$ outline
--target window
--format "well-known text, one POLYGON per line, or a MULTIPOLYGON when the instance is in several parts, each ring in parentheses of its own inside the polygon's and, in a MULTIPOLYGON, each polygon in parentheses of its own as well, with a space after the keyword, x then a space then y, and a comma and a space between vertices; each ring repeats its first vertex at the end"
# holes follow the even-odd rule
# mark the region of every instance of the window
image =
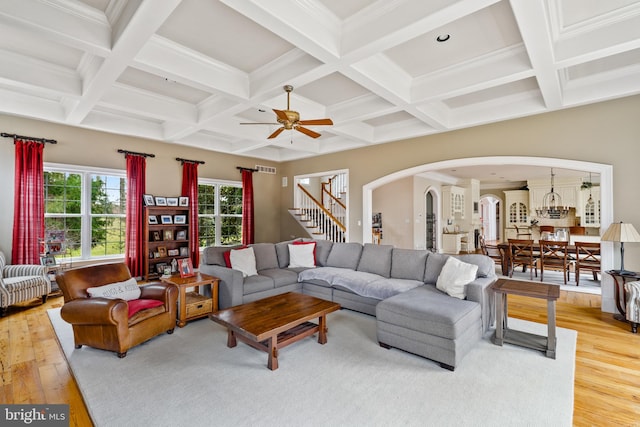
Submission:
POLYGON ((211 180, 199 180, 198 190, 199 242, 199 247, 240 244, 242 240, 242 187, 240 183, 230 182, 222 182, 211 180))
POLYGON ((92 170, 85 168, 70 166, 45 164, 44 175, 45 227, 47 231, 64 231, 65 240, 64 244, 70 256, 82 259, 100 258, 124 255, 125 241, 126 187, 126 175, 124 171, 114 170, 92 170))

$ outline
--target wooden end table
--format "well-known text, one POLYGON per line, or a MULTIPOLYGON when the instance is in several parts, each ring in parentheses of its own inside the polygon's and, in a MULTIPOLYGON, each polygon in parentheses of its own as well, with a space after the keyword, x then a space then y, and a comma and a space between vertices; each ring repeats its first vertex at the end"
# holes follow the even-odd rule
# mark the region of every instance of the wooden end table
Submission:
POLYGON ((318 342, 324 345, 327 341, 326 315, 341 308, 339 304, 314 297, 293 292, 277 295, 253 302, 217 311, 210 315, 210 319, 228 328, 227 346, 231 348, 236 346, 239 340, 257 349, 268 353, 268 368, 275 371, 278 367, 278 350, 286 346, 318 332, 318 342), (308 321, 315 318, 319 318, 317 324, 308 321))
POLYGON ((176 285, 179 289, 179 310, 177 324, 178 327, 184 327, 189 320, 206 317, 213 312, 218 311, 219 307, 218 292, 219 282, 219 278, 198 272, 193 277, 182 277, 178 274, 165 278, 161 278, 162 281, 168 283, 176 285), (211 285, 211 298, 207 298, 199 293, 199 286, 211 285), (194 292, 187 293, 186 288, 194 287, 194 292))
POLYGON ((494 344, 502 346, 505 342, 545 352, 546 356, 552 359, 556 359, 556 301, 559 297, 560 286, 538 282, 503 279, 498 279, 490 288, 495 292, 496 304, 496 330, 493 340, 494 344), (547 317, 548 333, 546 337, 526 332, 509 329, 507 324, 508 314, 507 298, 509 294, 543 299, 547 299, 547 317))
POLYGON ((624 288, 624 284, 629 281, 635 281, 640 280, 640 273, 636 272, 629 272, 626 274, 621 274, 619 270, 609 270, 605 272, 613 277, 614 283, 614 297, 619 314, 614 312, 613 318, 617 320, 627 322, 626 315, 626 309, 627 297, 624 288))

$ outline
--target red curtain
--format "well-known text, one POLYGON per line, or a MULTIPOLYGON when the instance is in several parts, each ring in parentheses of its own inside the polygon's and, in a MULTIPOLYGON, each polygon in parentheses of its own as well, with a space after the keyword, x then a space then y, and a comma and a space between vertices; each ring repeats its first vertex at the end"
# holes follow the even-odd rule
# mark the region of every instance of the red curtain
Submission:
POLYGON ((126 221, 125 262, 131 273, 132 277, 144 276, 144 264, 146 254, 143 254, 144 243, 146 236, 144 236, 144 222, 143 197, 146 187, 146 158, 143 156, 126 154, 127 183, 126 221))
POLYGON ((15 139, 15 179, 14 202, 13 242, 12 251, 12 264, 40 264, 39 258, 41 250, 40 242, 44 237, 44 181, 43 162, 44 144, 32 141, 26 141, 15 139))
POLYGON ((199 239, 198 216, 198 163, 190 162, 183 162, 182 193, 183 196, 189 197, 190 208, 188 221, 190 225, 189 247, 190 257, 195 267, 199 266, 199 239))
POLYGON ((253 184, 252 180, 253 174, 252 170, 243 169, 241 170, 242 176, 243 199, 242 214, 242 244, 246 245, 254 243, 254 209, 253 188, 253 184))

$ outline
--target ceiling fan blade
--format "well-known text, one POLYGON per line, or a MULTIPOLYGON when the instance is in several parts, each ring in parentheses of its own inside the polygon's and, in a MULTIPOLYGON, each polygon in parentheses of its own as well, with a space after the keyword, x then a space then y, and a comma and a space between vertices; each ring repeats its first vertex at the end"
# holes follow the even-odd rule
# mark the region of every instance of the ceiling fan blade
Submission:
POLYGON ((284 111, 280 110, 273 109, 277 116, 280 120, 287 121, 289 120, 287 115, 284 111))
POLYGON ((317 138, 322 135, 309 129, 305 128, 301 126, 295 126, 294 128, 298 131, 307 135, 313 138, 317 138))
POLYGON ((240 125, 279 125, 279 123, 274 123, 256 122, 241 122, 240 125))
POLYGON ((284 127, 280 127, 269 136, 268 139, 271 139, 277 137, 284 129, 284 127))
POLYGON ((300 120, 297 124, 304 125, 333 125, 333 123, 331 119, 327 118, 323 119, 305 120, 300 120))

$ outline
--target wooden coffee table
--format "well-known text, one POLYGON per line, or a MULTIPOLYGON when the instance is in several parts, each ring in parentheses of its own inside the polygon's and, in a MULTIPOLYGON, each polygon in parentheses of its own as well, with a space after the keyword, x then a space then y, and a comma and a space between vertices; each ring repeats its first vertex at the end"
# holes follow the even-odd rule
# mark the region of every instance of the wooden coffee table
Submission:
POLYGON ((299 293, 290 292, 218 311, 209 315, 212 320, 228 328, 228 335, 227 344, 231 349, 237 345, 237 339, 257 349, 268 353, 268 368, 275 371, 278 367, 278 350, 286 346, 318 332, 318 342, 324 345, 327 341, 326 315, 341 308, 339 304, 299 293), (319 319, 317 324, 308 321, 315 318, 319 319))

